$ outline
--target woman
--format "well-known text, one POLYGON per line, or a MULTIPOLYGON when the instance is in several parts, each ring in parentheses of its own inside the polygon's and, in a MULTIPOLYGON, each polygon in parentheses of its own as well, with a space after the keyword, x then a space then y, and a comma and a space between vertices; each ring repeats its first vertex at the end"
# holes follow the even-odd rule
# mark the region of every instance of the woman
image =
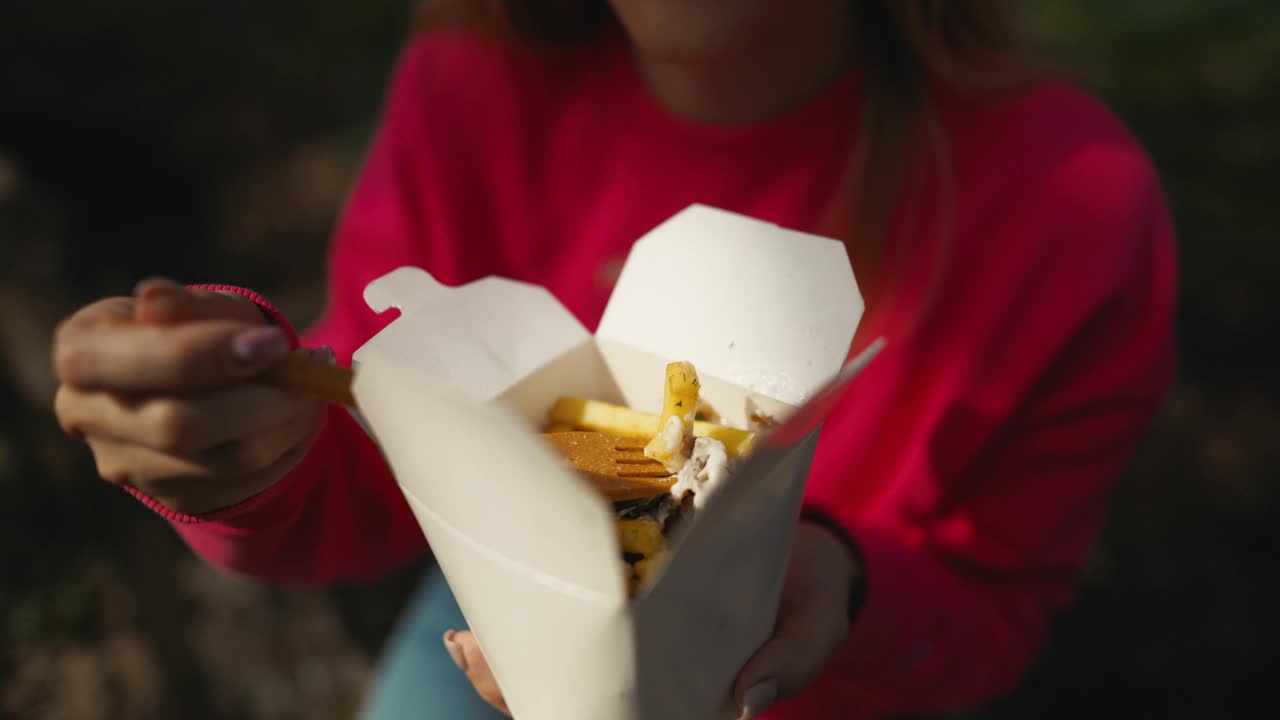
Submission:
MULTIPOLYGON (((340 362, 384 325, 360 300, 365 283, 400 265, 421 265, 450 285, 494 273, 546 285, 590 328, 596 324, 627 243, 694 201, 845 240, 869 306, 852 350, 883 334, 893 340, 825 425, 812 470, 775 634, 743 668, 734 691, 745 717, 850 718, 957 709, 986 701, 1013 687, 1037 652, 1049 616, 1069 599, 1074 577, 1104 514, 1107 490, 1172 380, 1175 262, 1172 232, 1157 179, 1141 149, 1104 107, 1064 84, 1036 78, 1014 31, 1011 3, 970 1, 814 0, 802 15, 784 0, 437 3, 396 69, 380 127, 333 243, 327 310, 304 344, 332 346, 340 362)), ((54 344, 60 422, 89 442, 101 473, 167 518, 202 558, 228 570, 292 584, 374 577, 428 549, 377 450, 344 413, 252 383, 251 378, 299 341, 287 321, 251 291, 155 282, 83 309, 62 325, 54 344)), ((490 704, 503 708, 500 694, 462 620, 443 580, 433 572, 394 638, 367 712, 370 718, 488 716, 455 664, 490 704)))

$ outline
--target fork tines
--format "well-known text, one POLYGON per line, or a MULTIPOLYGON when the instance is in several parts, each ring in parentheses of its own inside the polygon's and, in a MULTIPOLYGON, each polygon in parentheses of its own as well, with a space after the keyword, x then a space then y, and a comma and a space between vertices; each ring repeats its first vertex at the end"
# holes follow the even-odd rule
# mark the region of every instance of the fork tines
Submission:
POLYGON ((614 445, 615 464, 619 466, 617 476, 621 478, 665 478, 671 474, 661 463, 644 455, 643 445, 627 442, 621 442, 614 445))

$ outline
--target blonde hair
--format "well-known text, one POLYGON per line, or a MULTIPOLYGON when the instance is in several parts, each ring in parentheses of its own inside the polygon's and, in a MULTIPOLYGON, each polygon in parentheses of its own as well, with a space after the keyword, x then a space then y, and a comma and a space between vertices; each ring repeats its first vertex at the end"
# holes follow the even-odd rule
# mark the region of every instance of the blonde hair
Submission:
POLYGON ((846 241, 868 303, 869 315, 886 293, 881 272, 885 239, 901 203, 907 173, 931 160, 940 182, 941 237, 928 297, 921 302, 920 322, 940 284, 951 243, 952 184, 948 150, 942 130, 929 104, 930 87, 935 84, 963 94, 982 95, 1012 90, 1037 77, 1038 72, 1021 33, 1013 0, 853 0, 855 44, 868 79, 868 91, 864 93, 852 172, 853 191, 846 241))

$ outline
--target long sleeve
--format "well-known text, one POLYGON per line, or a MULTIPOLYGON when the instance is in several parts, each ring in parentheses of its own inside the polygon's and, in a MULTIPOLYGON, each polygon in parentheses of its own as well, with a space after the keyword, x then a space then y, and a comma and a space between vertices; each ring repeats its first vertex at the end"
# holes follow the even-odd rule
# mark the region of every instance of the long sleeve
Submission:
MULTIPOLYGON (((199 517, 176 514, 150 502, 146 503, 166 517, 195 552, 210 563, 228 571, 291 584, 315 584, 337 580, 376 577, 426 550, 425 540, 376 445, 343 407, 329 406, 326 424, 307 456, 292 471, 266 491, 234 507, 199 517)), ((415 160, 424 131, 419 91, 426 72, 420 50, 411 45, 392 79, 383 117, 335 234, 329 255, 326 309, 315 326, 301 335, 302 346, 330 345, 343 365, 349 364, 353 352, 391 319, 373 315, 361 297, 366 283, 402 265, 428 266, 430 249, 419 213, 425 180, 415 160)))
MULTIPOLYGON (((1053 249, 1048 254, 1008 250, 981 258, 961 271, 979 275, 992 305, 956 303, 956 311, 992 320, 943 319, 961 328, 949 342, 946 329, 933 334, 943 340, 922 352, 924 366, 948 366, 948 358, 971 352, 977 359, 949 366, 965 368, 922 394, 911 431, 928 435, 897 481, 899 490, 872 503, 850 503, 847 494, 817 492, 807 501, 811 509, 838 521, 863 556, 866 594, 849 636, 820 679, 827 698, 836 697, 867 714, 951 711, 985 702, 1012 689, 1041 649, 1049 618, 1069 601, 1079 572, 1104 517, 1110 488, 1155 414, 1175 374, 1173 319, 1176 273, 1172 228, 1153 175, 1134 147, 1082 149, 1002 224, 990 223, 996 232, 1010 232, 1019 248, 1044 239, 1053 249)), ((926 384, 925 371, 905 372, 926 384)))

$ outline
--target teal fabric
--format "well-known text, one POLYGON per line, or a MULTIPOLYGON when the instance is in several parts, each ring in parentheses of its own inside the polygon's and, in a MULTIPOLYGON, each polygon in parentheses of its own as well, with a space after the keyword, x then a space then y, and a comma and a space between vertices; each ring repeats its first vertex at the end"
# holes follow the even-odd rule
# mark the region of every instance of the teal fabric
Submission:
POLYGON ((442 637, 448 629, 461 630, 467 626, 450 588, 439 570, 433 566, 407 606, 399 623, 388 642, 359 720, 502 720, 506 717, 489 706, 476 693, 463 673, 455 666, 443 646, 442 637))

